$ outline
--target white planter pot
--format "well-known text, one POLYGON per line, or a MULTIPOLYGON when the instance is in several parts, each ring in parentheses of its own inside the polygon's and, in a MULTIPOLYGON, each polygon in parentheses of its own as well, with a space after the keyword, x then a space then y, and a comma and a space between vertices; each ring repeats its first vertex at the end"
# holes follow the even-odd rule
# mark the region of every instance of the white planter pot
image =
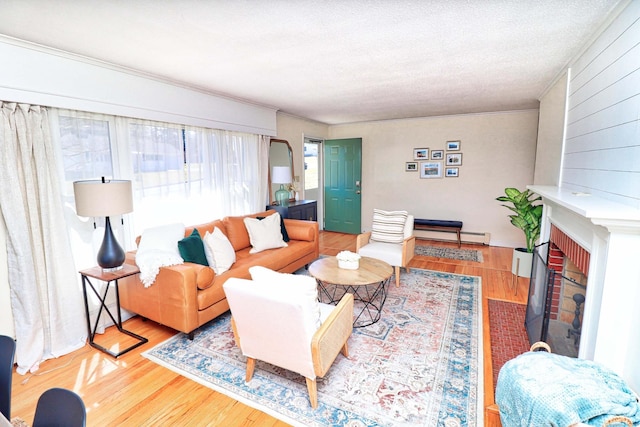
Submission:
POLYGON ((531 277, 531 272, 533 257, 533 253, 527 252, 525 248, 517 248, 513 250, 512 269, 512 273, 520 277, 531 277))

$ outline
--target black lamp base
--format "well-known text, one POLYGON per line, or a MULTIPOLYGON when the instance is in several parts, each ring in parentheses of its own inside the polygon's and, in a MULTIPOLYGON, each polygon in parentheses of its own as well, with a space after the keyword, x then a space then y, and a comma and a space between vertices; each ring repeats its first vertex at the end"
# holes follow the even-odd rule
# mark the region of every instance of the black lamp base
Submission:
POLYGON ((97 260, 99 266, 105 271, 115 271, 121 269, 125 259, 125 253, 121 246, 118 243, 111 228, 109 217, 105 217, 105 232, 102 244, 98 253, 97 260))

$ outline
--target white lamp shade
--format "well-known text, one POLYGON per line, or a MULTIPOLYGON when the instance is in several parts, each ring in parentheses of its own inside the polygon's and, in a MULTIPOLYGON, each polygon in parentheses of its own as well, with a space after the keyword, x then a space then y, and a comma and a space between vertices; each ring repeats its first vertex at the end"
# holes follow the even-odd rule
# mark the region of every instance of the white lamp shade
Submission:
POLYGON ((273 166, 271 181, 275 184, 286 184, 291 183, 292 179, 291 178, 291 168, 287 166, 273 166))
POLYGON ((87 180, 74 182, 74 191, 76 210, 77 216, 90 217, 105 217, 133 212, 132 189, 131 181, 125 180, 87 180))

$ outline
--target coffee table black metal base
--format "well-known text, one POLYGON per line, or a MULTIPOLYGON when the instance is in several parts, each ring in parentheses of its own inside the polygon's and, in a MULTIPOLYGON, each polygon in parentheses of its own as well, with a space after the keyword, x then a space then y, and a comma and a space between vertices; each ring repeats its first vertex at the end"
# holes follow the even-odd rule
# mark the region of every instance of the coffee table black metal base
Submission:
POLYGON ((319 287, 319 298, 320 302, 336 305, 345 293, 351 293, 354 297, 354 311, 360 307, 360 312, 355 316, 353 326, 355 328, 365 327, 375 324, 381 317, 381 312, 387 296, 388 279, 367 285, 348 285, 327 283, 317 279, 319 287))

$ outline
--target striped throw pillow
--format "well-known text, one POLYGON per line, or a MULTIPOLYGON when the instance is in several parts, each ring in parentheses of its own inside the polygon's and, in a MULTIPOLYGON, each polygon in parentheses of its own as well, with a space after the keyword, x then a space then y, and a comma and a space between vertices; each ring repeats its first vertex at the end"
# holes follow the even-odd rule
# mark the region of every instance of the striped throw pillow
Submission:
POLYGON ((404 239, 404 227, 407 219, 408 213, 407 211, 386 211, 378 209, 374 209, 372 231, 370 239, 378 242, 395 243, 402 243, 404 239))

